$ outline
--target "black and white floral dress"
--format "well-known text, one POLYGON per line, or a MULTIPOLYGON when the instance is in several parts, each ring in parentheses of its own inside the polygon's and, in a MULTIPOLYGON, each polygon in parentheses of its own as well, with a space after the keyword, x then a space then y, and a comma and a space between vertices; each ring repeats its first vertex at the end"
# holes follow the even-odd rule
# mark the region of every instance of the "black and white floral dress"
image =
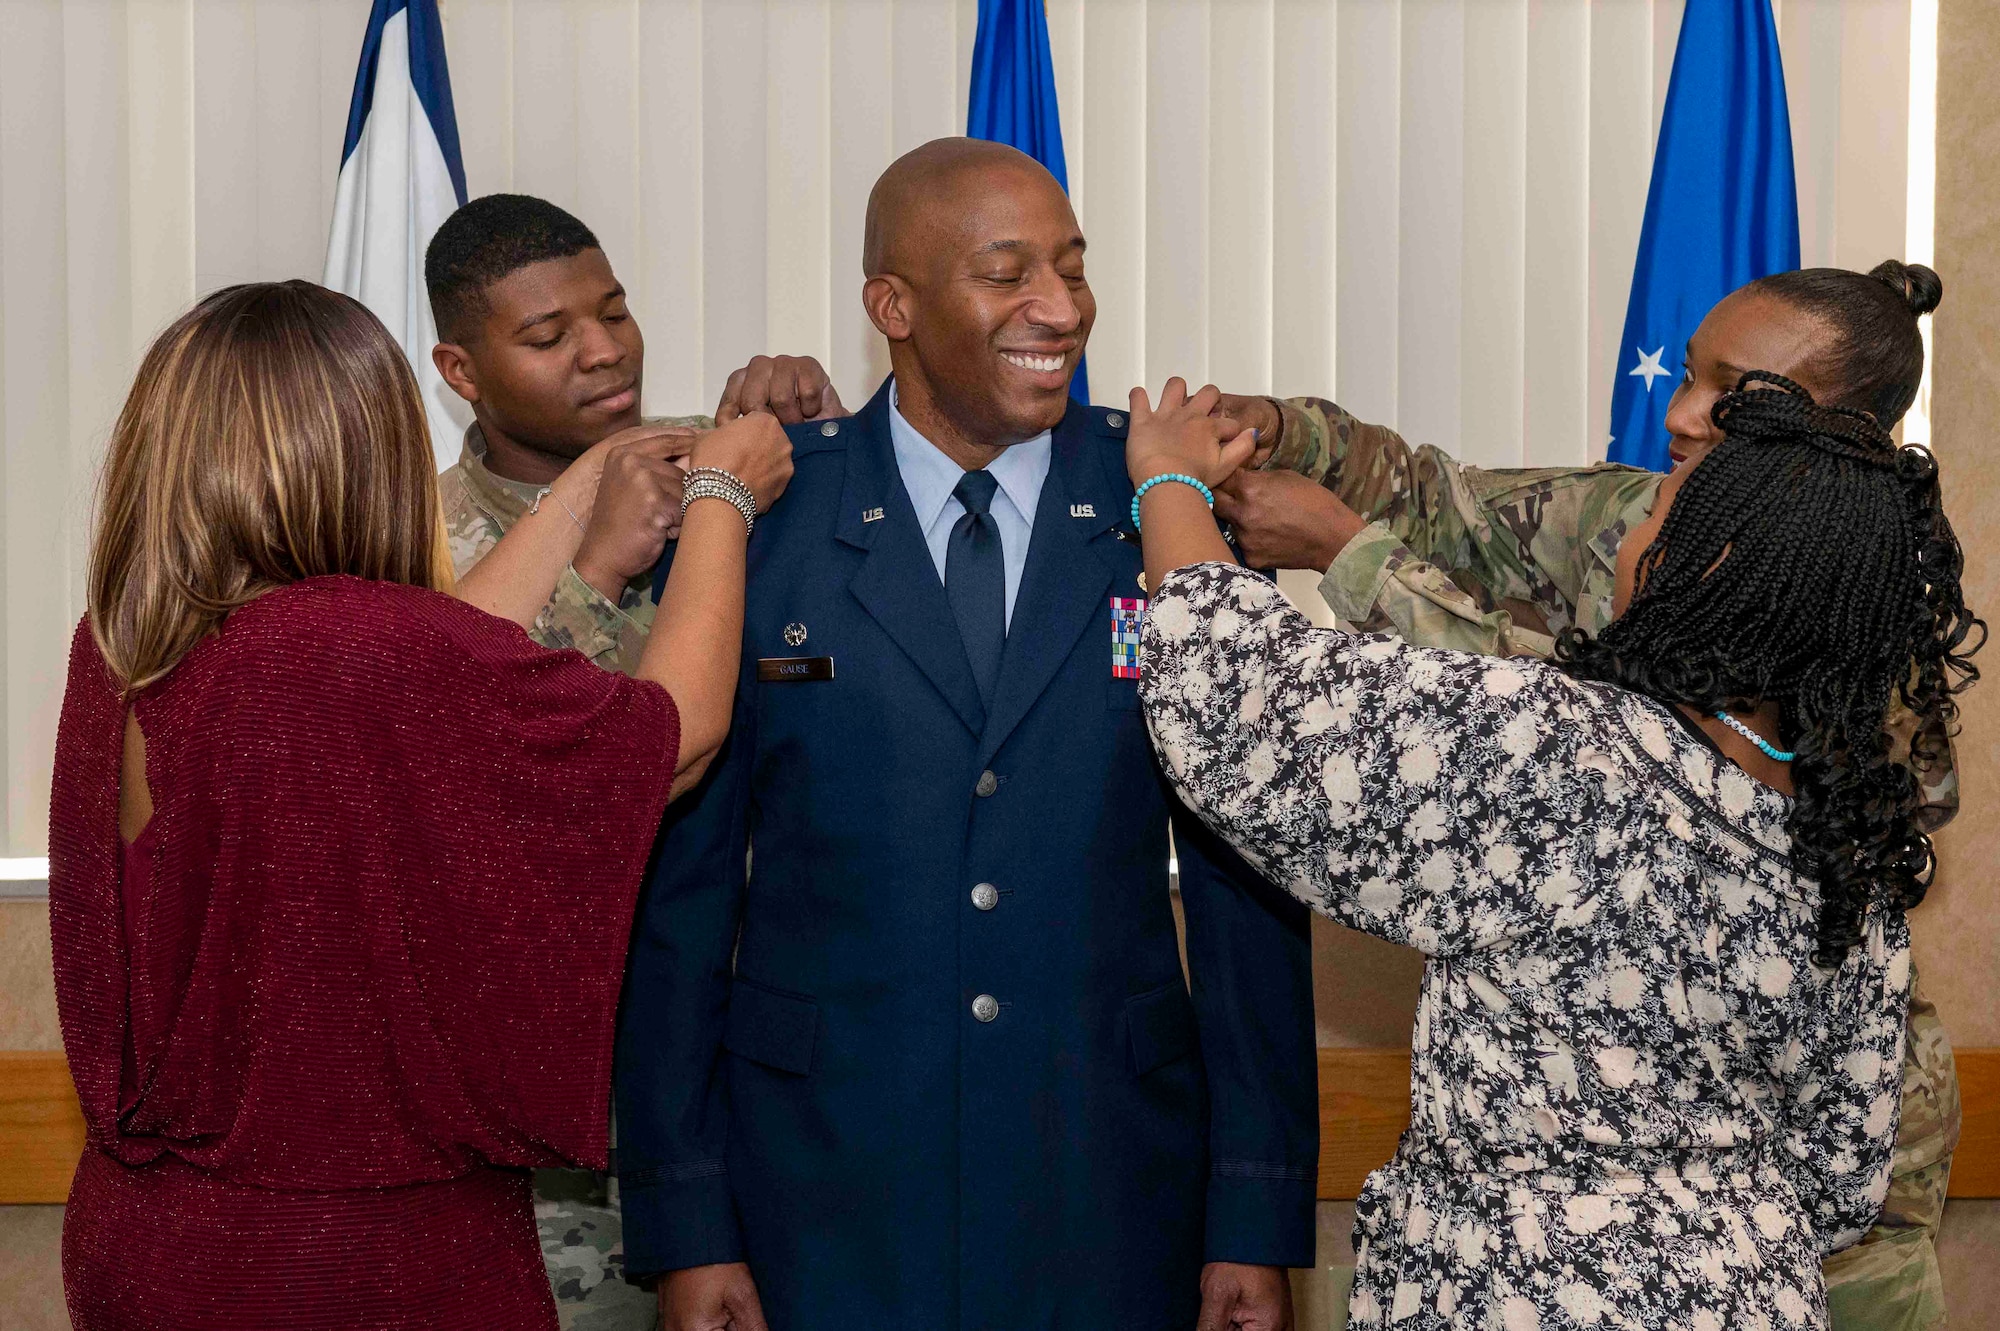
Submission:
POLYGON ((1158 588, 1142 634, 1142 689, 1154 742, 1182 798, 1274 882, 1341 923, 1421 950, 1429 957, 1413 1034, 1412 1121, 1393 1160, 1371 1177, 1357 1208, 1358 1269, 1349 1314, 1355 1327, 1775 1331, 1826 1326, 1820 1258, 1864 1233, 1884 1199, 1897 1120, 1910 949, 1901 913, 1877 913, 1837 972, 1811 965, 1816 886, 1791 872, 1784 822, 1790 802, 1700 745, 1660 704, 1612 687, 1578 683, 1541 662, 1491 659, 1313 628, 1268 581, 1230 565, 1179 569, 1158 588))

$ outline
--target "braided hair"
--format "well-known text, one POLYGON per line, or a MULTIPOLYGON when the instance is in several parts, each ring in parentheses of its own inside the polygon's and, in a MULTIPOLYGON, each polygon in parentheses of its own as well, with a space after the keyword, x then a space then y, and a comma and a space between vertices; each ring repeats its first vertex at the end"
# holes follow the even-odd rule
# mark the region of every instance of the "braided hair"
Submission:
POLYGON ((1788 823, 1794 866, 1821 886, 1814 961, 1836 966, 1856 941, 1871 907, 1909 909, 1923 900, 1935 864, 1922 826, 1920 776, 1944 761, 1957 713, 1954 696, 1978 676, 1968 657, 1985 641, 1985 625, 1966 608, 1961 591, 1962 551, 1942 508, 1935 460, 1926 448, 1898 448, 1876 418, 1852 408, 1819 405, 1800 385, 1775 374, 1753 371, 1713 408, 1725 438, 1685 476, 1657 536, 1641 557, 1629 610, 1593 637, 1571 627, 1557 641, 1556 657, 1574 677, 1609 682, 1705 713, 1779 703, 1781 746, 1793 750, 1796 796, 1788 823), (1895 697, 1919 722, 1909 755, 1895 754, 1884 725, 1895 697))

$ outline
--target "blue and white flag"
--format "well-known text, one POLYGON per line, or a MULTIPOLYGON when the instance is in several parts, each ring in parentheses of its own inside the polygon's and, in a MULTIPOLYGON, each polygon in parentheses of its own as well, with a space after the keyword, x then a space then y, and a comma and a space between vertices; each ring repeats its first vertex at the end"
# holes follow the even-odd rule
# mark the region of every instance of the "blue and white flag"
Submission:
POLYGON ((430 355, 437 338, 423 277, 424 251, 437 229, 467 196, 437 0, 374 0, 362 49, 345 137, 323 284, 363 301, 397 339, 414 369, 423 396, 440 470, 456 461, 471 412, 436 372, 430 355))
MULTIPOLYGON (((1021 150, 1041 163, 1067 192, 1067 176, 1044 0, 980 0, 969 91, 967 137, 1003 143, 1021 150)), ((1081 358, 1070 386, 1071 397, 1088 405, 1089 397, 1085 367, 1081 358)))
POLYGON ((1665 471, 1670 465, 1663 415, 1684 372, 1684 346, 1710 308, 1730 292, 1759 277, 1799 267, 1797 204, 1786 95, 1777 33, 1769 0, 1687 0, 1657 143, 1612 402, 1610 460, 1665 471))

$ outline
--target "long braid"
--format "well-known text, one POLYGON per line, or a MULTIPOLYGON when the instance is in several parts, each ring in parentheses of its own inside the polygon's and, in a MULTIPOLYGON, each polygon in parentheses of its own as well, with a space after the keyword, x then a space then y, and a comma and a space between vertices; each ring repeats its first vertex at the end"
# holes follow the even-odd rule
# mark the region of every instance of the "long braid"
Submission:
POLYGON ((1594 637, 1570 628, 1557 642, 1557 659, 1579 678, 1604 680, 1707 712, 1780 703, 1780 742, 1794 750, 1795 799, 1789 823, 1795 867, 1821 887, 1814 960, 1834 966, 1857 940, 1871 908, 1907 909, 1922 901, 1933 871, 1917 775, 1941 762, 1958 713, 1954 696, 1978 676, 1968 657, 1984 642, 1985 627, 1964 605, 1960 584, 1964 558, 1941 505, 1935 462, 1925 449, 1900 449, 1866 412, 1818 405, 1804 389, 1779 375, 1747 374, 1713 411, 1726 438, 1686 476, 1657 537, 1640 558, 1637 591, 1627 612, 1594 637), (1899 762, 1884 727, 1892 697, 1899 696, 1920 722, 1911 755, 1899 762))

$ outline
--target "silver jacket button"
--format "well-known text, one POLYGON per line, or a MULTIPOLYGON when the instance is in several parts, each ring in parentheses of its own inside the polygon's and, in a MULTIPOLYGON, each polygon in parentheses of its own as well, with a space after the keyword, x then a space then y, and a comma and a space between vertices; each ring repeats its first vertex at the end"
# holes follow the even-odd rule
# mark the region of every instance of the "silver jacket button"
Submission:
POLYGON ((980 797, 989 797, 996 792, 998 785, 998 777, 989 769, 982 772, 976 781, 974 793, 980 797))
POLYGON ((999 895, 997 888, 991 883, 982 882, 975 885, 971 892, 971 902, 980 911, 991 911, 998 905, 999 895))
POLYGON ((972 1013, 977 1020, 983 1023, 989 1023, 996 1019, 999 1013, 999 1003, 991 994, 980 994, 973 1001, 971 1007, 972 1013))
POLYGON ((1125 423, 1125 417, 1120 413, 1112 412, 1107 414, 1105 419, 1107 426, 1115 429, 1122 427, 1125 423))
POLYGON ((832 421, 827 421, 822 424, 820 429, 821 436, 830 437, 837 435, 839 428, 838 422, 832 421))

